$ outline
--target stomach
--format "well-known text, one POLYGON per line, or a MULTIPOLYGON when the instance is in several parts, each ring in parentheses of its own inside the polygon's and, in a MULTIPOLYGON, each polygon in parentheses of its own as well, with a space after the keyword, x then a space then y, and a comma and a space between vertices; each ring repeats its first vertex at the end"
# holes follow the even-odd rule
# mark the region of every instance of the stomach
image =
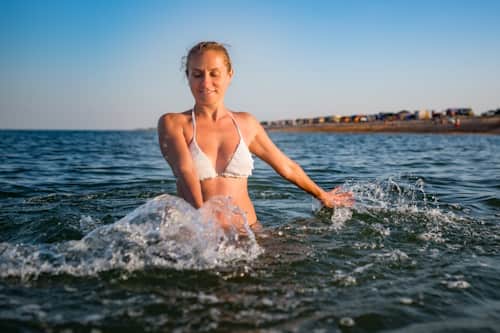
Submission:
POLYGON ((240 208, 244 213, 249 226, 255 231, 260 231, 261 226, 257 219, 256 213, 253 204, 250 199, 248 192, 248 185, 247 178, 217 177, 215 178, 207 179, 202 181, 201 184, 202 193, 204 202, 215 196, 222 196, 230 198, 232 204, 240 208))

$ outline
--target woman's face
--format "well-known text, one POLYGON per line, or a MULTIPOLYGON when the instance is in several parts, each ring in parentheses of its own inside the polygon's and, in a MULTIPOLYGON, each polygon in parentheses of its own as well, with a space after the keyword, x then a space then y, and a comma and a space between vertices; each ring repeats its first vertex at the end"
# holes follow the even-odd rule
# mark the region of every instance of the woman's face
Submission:
POLYGON ((226 90, 231 81, 232 73, 229 73, 225 61, 224 55, 220 52, 213 50, 208 50, 191 58, 188 64, 188 79, 191 91, 197 104, 202 105, 212 105, 217 104, 223 101, 226 90))

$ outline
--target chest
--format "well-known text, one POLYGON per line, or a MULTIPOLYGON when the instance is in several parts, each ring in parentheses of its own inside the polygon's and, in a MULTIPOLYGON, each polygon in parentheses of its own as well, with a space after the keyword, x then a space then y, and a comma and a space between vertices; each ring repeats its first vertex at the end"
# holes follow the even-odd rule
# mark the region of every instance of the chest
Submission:
POLYGON ((190 144, 194 136, 197 144, 202 153, 209 159, 216 169, 223 169, 228 163, 238 148, 241 138, 243 139, 242 144, 244 144, 244 134, 236 125, 232 119, 228 119, 215 124, 201 121, 197 121, 196 125, 196 129, 192 128, 190 135, 191 139, 189 140, 190 144), (240 131, 241 133, 243 137, 240 137, 240 131))

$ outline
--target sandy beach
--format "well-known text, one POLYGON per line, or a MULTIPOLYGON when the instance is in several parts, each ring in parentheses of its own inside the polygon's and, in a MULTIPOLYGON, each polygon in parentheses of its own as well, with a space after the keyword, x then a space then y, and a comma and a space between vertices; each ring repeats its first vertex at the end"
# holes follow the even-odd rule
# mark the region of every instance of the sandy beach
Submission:
POLYGON ((448 121, 419 120, 397 121, 378 121, 359 123, 330 123, 314 124, 295 126, 269 127, 266 130, 273 131, 296 132, 330 132, 353 133, 434 133, 453 134, 466 133, 489 134, 500 134, 500 116, 493 117, 472 117, 474 118, 462 117, 458 118, 461 125, 457 126, 448 121))

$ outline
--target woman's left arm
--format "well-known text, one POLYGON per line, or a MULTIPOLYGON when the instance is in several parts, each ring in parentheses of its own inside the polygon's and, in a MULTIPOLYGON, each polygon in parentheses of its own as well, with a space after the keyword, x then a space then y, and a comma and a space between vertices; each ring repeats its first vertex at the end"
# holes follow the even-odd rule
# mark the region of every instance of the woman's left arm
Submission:
POLYGON ((249 146, 250 151, 258 157, 267 163, 279 174, 284 178, 315 197, 324 205, 331 208, 338 206, 352 206, 354 202, 353 194, 349 192, 344 192, 338 187, 330 191, 325 191, 314 182, 310 178, 299 165, 287 156, 274 144, 258 121, 252 116, 248 115, 248 123, 250 123, 253 134, 254 134, 249 146))

